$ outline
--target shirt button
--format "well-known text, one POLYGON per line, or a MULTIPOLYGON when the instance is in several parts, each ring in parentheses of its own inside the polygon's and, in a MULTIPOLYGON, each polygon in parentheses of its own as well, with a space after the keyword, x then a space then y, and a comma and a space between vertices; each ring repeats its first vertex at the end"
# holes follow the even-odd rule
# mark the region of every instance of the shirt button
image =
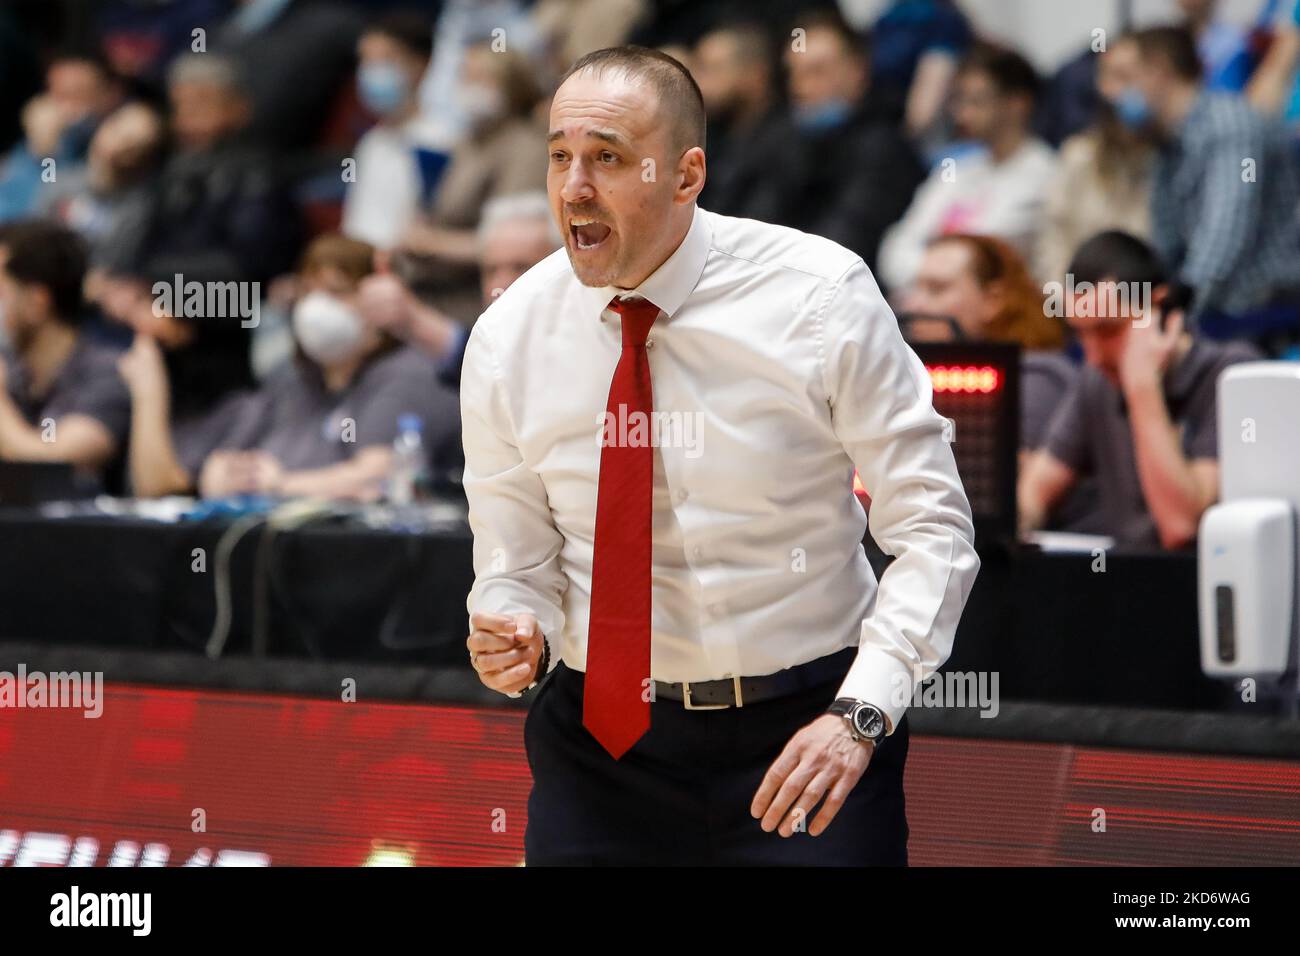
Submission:
POLYGON ((646 348, 649 349, 653 348, 654 343, 654 339, 647 339, 646 344, 646 348))
POLYGON ((692 553, 693 557, 698 558, 702 557, 702 549, 698 546, 694 546, 692 549, 692 553))
POLYGON ((680 503, 685 502, 689 496, 689 492, 684 488, 677 491, 676 500, 680 503))

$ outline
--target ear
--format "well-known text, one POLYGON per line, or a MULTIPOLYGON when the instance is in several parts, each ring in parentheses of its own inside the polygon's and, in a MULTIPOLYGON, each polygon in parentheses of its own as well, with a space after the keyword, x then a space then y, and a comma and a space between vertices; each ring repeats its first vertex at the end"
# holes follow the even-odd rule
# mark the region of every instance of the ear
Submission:
POLYGON ((704 150, 697 146, 689 149, 683 154, 678 166, 678 173, 681 179, 674 198, 680 204, 686 204, 695 201, 702 189, 706 179, 706 162, 704 150))

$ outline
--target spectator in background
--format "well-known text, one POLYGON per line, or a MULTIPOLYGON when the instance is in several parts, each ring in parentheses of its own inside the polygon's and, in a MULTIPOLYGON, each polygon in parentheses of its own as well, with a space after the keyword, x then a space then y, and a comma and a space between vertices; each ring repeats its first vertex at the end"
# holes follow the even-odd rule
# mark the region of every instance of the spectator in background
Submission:
MULTIPOLYGON (((481 305, 484 309, 505 289, 530 268, 564 245, 544 191, 502 197, 489 201, 484 208, 479 228, 481 305)), ((398 338, 436 360, 440 379, 448 388, 459 388, 461 364, 469 334, 468 326, 449 317, 433 306, 423 302, 394 274, 384 272, 361 280, 358 308, 365 322, 398 338)))
MULTIPOLYGON (((543 5, 538 4, 530 9, 520 0, 442 0, 435 8, 439 7, 433 32, 434 42, 432 61, 420 85, 420 111, 436 126, 437 134, 446 143, 453 143, 465 133, 469 118, 463 114, 460 92, 465 52, 470 46, 490 38, 506 42, 510 50, 538 61, 544 58, 547 39, 542 36, 536 17, 543 5)), ((560 11, 561 29, 567 36, 601 24, 609 12, 617 9, 622 0, 589 0, 572 8, 560 11)))
POLYGON ((527 62, 510 50, 494 51, 490 43, 480 43, 465 50, 460 97, 468 123, 467 135, 457 144, 437 189, 428 215, 417 219, 403 234, 398 247, 423 259, 417 280, 445 310, 467 321, 477 314, 479 307, 477 272, 478 247, 476 231, 482 206, 493 198, 545 187, 546 166, 543 146, 545 131, 533 114, 540 95, 527 62))
POLYGON ((132 346, 118 358, 118 370, 131 395, 131 423, 127 457, 126 487, 137 498, 194 493, 199 469, 208 454, 225 443, 236 442, 239 428, 251 429, 254 397, 241 327, 235 322, 195 321, 155 311, 151 298, 132 286, 121 286, 103 297, 101 306, 110 317, 135 331, 132 346))
POLYGON ((148 283, 183 276, 186 282, 264 281, 290 268, 300 232, 295 211, 276 177, 272 158, 242 140, 251 110, 234 62, 211 53, 184 55, 173 63, 168 76, 172 129, 176 152, 164 167, 134 260, 133 272, 148 283))
POLYGON ((1063 326, 1045 313, 1043 291, 1031 276, 1022 258, 1008 243, 993 237, 958 234, 935 238, 929 244, 914 283, 901 301, 910 329, 907 337, 913 341, 963 341, 1016 343, 1024 350, 1021 361, 1021 456, 1042 445, 1049 418, 1074 380, 1077 369, 1060 351, 1064 344, 1063 326))
MULTIPOLYGON (((74 229, 89 244, 92 279, 102 271, 120 273, 131 268, 127 253, 141 244, 165 139, 163 120, 155 110, 143 103, 131 102, 118 108, 104 119, 92 138, 85 168, 62 175, 43 192, 37 213, 74 229)), ((96 297, 94 289, 87 289, 92 299, 96 297)))
POLYGON ((105 63, 96 54, 77 52, 58 54, 46 69, 46 90, 28 101, 22 112, 22 121, 25 137, 0 163, 0 222, 15 220, 34 214, 44 186, 60 177, 77 175, 83 166, 91 139, 100 121, 121 102, 123 93, 120 85, 105 63), (55 165, 46 167, 51 159, 55 165))
POLYGON ((437 383, 432 362, 386 333, 364 323, 357 312, 357 286, 372 270, 374 251, 369 245, 336 234, 318 237, 307 249, 300 272, 302 295, 294 307, 292 322, 299 355, 260 389, 253 427, 236 427, 228 440, 208 457, 200 472, 199 489, 206 498, 242 493, 372 500, 380 496, 390 471, 399 417, 412 412, 422 419, 425 444, 437 469, 459 450, 459 415, 456 394, 437 383))
POLYGON ((429 181, 439 173, 447 158, 433 125, 419 114, 419 83, 430 62, 433 42, 430 23, 418 14, 400 12, 382 17, 363 30, 358 46, 357 92, 362 105, 378 119, 376 125, 363 135, 355 150, 355 181, 348 185, 343 209, 342 230, 345 235, 385 250, 395 247, 414 221, 423 202, 437 183, 429 181))
POLYGON ((1200 57, 1206 89, 1230 92, 1239 92, 1245 89, 1257 64, 1251 41, 1249 31, 1219 16, 1220 0, 1176 0, 1185 19, 1182 25, 1193 37, 1200 57))
POLYGON ((997 236, 1010 242, 1030 262, 1041 226, 1047 187, 1054 169, 1054 152, 1029 132, 1039 80, 1032 67, 1017 53, 992 47, 981 47, 972 52, 959 68, 952 108, 959 132, 983 146, 978 152, 940 161, 919 191, 902 219, 887 232, 880 251, 879 270, 886 285, 900 290, 913 281, 930 239, 942 234, 960 232, 997 236))
POLYGON ((767 160, 775 172, 789 177, 790 215, 784 221, 787 225, 834 240, 856 252, 873 268, 884 231, 902 215, 924 175, 919 159, 893 123, 869 96, 870 68, 865 39, 857 35, 837 13, 820 11, 807 14, 798 24, 804 31, 802 48, 792 44, 785 53, 791 114, 796 135, 787 139, 787 148, 767 160))
POLYGON ((1159 147, 1152 200, 1152 238, 1170 271, 1175 302, 1186 305, 1195 291, 1196 314, 1211 310, 1235 314, 1300 294, 1300 237, 1296 217, 1300 194, 1295 156, 1279 123, 1259 116, 1241 97, 1207 91, 1201 79, 1201 66, 1191 34, 1177 27, 1156 27, 1134 34, 1140 57, 1133 84, 1126 89, 1117 105, 1120 118, 1157 141, 1159 147))
POLYGON ((694 75, 703 96, 708 121, 706 134, 709 146, 708 179, 699 199, 702 206, 720 214, 784 223, 793 219, 788 173, 773 157, 781 155, 794 132, 774 103, 773 72, 774 52, 767 28, 757 23, 739 22, 719 27, 701 37, 696 46, 694 75))
POLYGON ((103 481, 125 443, 130 414, 129 397, 116 373, 114 350, 93 343, 80 331, 84 315, 82 288, 86 270, 86 251, 79 237, 60 225, 30 220, 0 227, 0 311, 11 349, 0 362, 0 461, 66 462, 103 481))
POLYGON ((1138 48, 1132 38, 1122 38, 1098 57, 1097 86, 1100 102, 1097 118, 1090 128, 1068 139, 1061 148, 1055 177, 1046 194, 1045 221, 1038 249, 1037 274, 1050 281, 1063 281, 1069 260, 1084 241, 1099 232, 1115 229, 1146 239, 1150 237, 1150 205, 1154 152, 1149 141, 1122 120, 1118 110, 1125 90, 1133 84, 1139 64, 1138 48))
POLYGON ((548 75, 555 76, 562 74, 575 60, 592 51, 617 46, 627 42, 634 27, 646 23, 652 12, 650 0, 538 0, 532 11, 532 20, 541 37, 548 75))
POLYGON ((940 117, 959 64, 972 42, 971 26, 952 0, 893 0, 873 27, 872 85, 884 106, 893 115, 902 118, 906 132, 911 137, 920 138, 935 126, 940 117))
POLYGON ((352 5, 332 0, 241 0, 236 10, 215 29, 210 51, 230 57, 238 66, 251 107, 247 135, 250 141, 291 163, 320 140, 325 123, 332 113, 340 94, 351 80, 362 19, 352 5))
POLYGON ((1104 530, 1121 544, 1176 549, 1194 542, 1202 513, 1218 499, 1219 482, 1216 404, 1217 379, 1226 366, 1259 357, 1244 343, 1217 344, 1194 337, 1184 329, 1184 312, 1170 301, 1166 274, 1154 251, 1138 238, 1110 231, 1088 240, 1078 251, 1069 269, 1078 285, 1077 296, 1068 303, 1068 321, 1082 344, 1087 364, 1049 426, 1045 445, 1022 472, 1017 495, 1022 531, 1037 529, 1083 474, 1097 475, 1104 530))

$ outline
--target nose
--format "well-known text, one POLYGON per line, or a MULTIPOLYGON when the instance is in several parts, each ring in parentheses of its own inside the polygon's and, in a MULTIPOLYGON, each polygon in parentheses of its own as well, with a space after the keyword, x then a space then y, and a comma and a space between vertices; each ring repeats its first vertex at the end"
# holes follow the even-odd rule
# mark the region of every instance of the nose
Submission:
POLYGON ((585 164, 581 159, 576 159, 571 162, 565 175, 560 194, 562 199, 567 203, 576 204, 588 201, 594 197, 594 189, 585 164))

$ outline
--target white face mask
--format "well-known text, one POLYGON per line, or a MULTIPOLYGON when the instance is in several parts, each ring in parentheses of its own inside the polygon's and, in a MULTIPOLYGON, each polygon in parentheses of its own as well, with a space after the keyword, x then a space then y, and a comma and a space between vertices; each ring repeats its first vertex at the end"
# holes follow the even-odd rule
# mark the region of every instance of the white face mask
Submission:
POLYGON ((342 301, 326 292, 314 291, 299 300, 293 311, 292 326, 297 341, 307 355, 320 365, 330 365, 356 356, 363 343, 367 329, 357 312, 342 301))

